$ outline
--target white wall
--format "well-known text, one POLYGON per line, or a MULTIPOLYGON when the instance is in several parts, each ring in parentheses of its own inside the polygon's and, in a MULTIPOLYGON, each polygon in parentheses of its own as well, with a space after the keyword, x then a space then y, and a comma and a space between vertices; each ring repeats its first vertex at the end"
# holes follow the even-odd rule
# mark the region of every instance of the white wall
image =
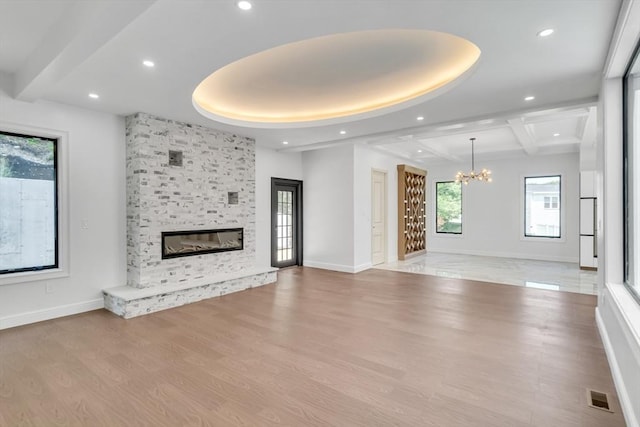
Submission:
POLYGON ((302 157, 304 188, 304 265, 339 271, 354 272, 354 192, 354 147, 348 143, 347 145, 303 152, 302 157))
POLYGON ((387 171, 387 262, 397 261, 398 257, 397 252, 398 227, 397 220, 398 211, 397 204, 398 179, 397 168, 398 164, 407 164, 424 170, 424 166, 384 154, 364 146, 355 146, 354 188, 354 209, 355 221, 354 225, 355 253, 355 265, 358 271, 371 266, 371 224, 372 198, 371 191, 372 169, 387 171))
POLYGON ((578 262, 579 252, 578 220, 579 214, 579 157, 577 153, 550 156, 535 156, 502 160, 483 160, 478 162, 480 166, 492 170, 493 183, 472 182, 463 188, 463 235, 444 235, 435 233, 435 181, 452 181, 457 170, 466 170, 469 164, 456 164, 452 163, 435 166, 427 166, 427 213, 427 251, 446 252, 477 255, 510 257, 571 262, 578 262), (561 225, 563 239, 546 239, 526 240, 522 239, 524 218, 522 193, 524 176, 551 175, 562 174, 561 190, 563 200, 562 209, 565 220, 561 225))
MULTIPOLYGON (((298 180, 303 180, 302 163, 302 153, 282 153, 269 149, 256 146, 255 165, 256 194, 255 198, 256 204, 256 266, 269 266, 271 261, 271 177, 298 180)), ((305 183, 303 183, 303 196, 306 191, 305 183)))
POLYGON ((126 284, 125 219, 125 158, 124 121, 121 117, 53 103, 27 103, 14 100, 0 90, 0 121, 23 127, 36 127, 68 133, 69 226, 70 276, 46 281, 39 280, 0 286, 0 329, 102 307, 103 303, 101 289, 126 284), (45 292, 47 281, 52 292, 45 292), (86 229, 81 227, 83 220, 88 225, 86 229))
POLYGON ((622 120, 622 77, 640 37, 640 0, 625 0, 622 5, 615 33, 610 47, 599 97, 597 152, 598 199, 603 201, 598 207, 598 277, 599 291, 596 318, 626 422, 628 427, 640 427, 640 305, 624 286, 623 221, 622 144, 623 137, 622 120))
POLYGON ((596 313, 597 322, 609 362, 620 401, 629 427, 640 427, 640 344, 640 305, 633 299, 628 290, 624 287, 622 203, 622 176, 620 172, 622 168, 622 95, 620 79, 606 79, 601 90, 601 102, 604 106, 602 117, 603 126, 602 139, 598 142, 604 155, 602 161, 598 163, 599 171, 604 177, 603 229, 599 233, 599 251, 598 264, 599 292, 596 313))

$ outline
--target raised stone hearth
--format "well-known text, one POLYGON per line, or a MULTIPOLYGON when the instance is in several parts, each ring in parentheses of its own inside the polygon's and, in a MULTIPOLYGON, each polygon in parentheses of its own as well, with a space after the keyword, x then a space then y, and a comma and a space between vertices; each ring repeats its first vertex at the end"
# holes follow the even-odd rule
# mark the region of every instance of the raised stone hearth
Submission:
POLYGON ((132 317, 274 282, 278 279, 274 268, 255 266, 255 142, 251 139, 204 127, 138 113, 126 118, 127 190, 127 285, 104 290, 105 307, 123 317, 132 317), (213 230, 222 230, 226 234, 202 241, 212 248, 187 256, 175 256, 170 250, 183 251, 203 245, 189 245, 187 241, 203 239, 198 233, 208 233, 213 230), (187 235, 163 253, 163 236, 180 234, 189 229, 187 235), (227 249, 232 230, 241 230, 236 247, 227 249))
POLYGON ((179 284, 145 288, 135 288, 128 286, 117 287, 104 290, 105 302, 105 308, 126 319, 215 297, 275 282, 277 278, 276 268, 267 267, 260 269, 255 268, 237 273, 222 274, 216 277, 197 280, 189 280, 179 284))

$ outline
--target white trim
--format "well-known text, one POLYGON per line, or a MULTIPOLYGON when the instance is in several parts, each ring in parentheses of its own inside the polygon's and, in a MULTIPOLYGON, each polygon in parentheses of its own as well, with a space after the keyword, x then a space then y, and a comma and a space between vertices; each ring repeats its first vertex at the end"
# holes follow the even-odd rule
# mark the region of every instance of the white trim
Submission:
POLYGON ((445 249, 433 248, 427 252, 451 254, 457 254, 481 256, 505 258, 509 258, 524 259, 546 261, 572 263, 579 263, 579 257, 563 257, 550 255, 524 254, 509 252, 486 251, 478 250, 456 249, 445 249))
POLYGON ((607 357, 617 393, 625 420, 628 427, 640 427, 640 424, 633 410, 631 402, 631 398, 625 386, 624 378, 616 358, 615 351, 611 342, 606 328, 600 312, 599 307, 596 307, 596 322, 603 344, 607 357))
POLYGON ((567 200, 566 195, 566 189, 567 185, 564 173, 556 172, 539 172, 541 173, 529 174, 520 176, 520 215, 519 219, 520 225, 520 240, 524 242, 551 243, 566 243, 567 230, 566 221, 567 200), (526 211, 525 206, 526 199, 525 188, 525 178, 560 176, 560 237, 525 236, 526 211))
POLYGON ((369 263, 364 263, 353 267, 353 273, 358 273, 372 268, 373 266, 371 262, 367 262, 369 263))
POLYGON ((619 323, 624 326, 622 330, 627 341, 630 345, 636 364, 640 367, 640 306, 633 298, 626 287, 620 284, 608 284, 604 285, 610 296, 611 304, 615 308, 614 312, 619 323))
POLYGON ((388 171, 384 169, 371 168, 371 219, 370 224, 371 228, 370 232, 371 244, 371 265, 373 265, 373 225, 374 195, 374 175, 378 173, 383 175, 384 185, 384 198, 383 202, 384 222, 384 233, 383 231, 384 242, 383 246, 384 248, 383 260, 380 264, 386 263, 388 258, 388 244, 389 238, 388 215, 388 171))
POLYGON ((443 179, 432 179, 430 186, 432 189, 430 200, 430 206, 428 209, 429 214, 430 214, 425 222, 425 226, 430 230, 429 233, 432 238, 441 238, 465 239, 464 229, 465 231, 464 222, 464 214, 467 208, 467 198, 465 195, 467 186, 460 183, 461 187, 461 194, 462 224, 461 222, 462 229, 461 233, 453 233, 437 232, 437 183, 455 182, 455 179, 441 178, 443 179), (428 227, 430 222, 432 227, 428 227))
POLYGON ((104 308, 104 298, 99 298, 82 302, 70 304, 44 309, 7 316, 0 318, 0 330, 57 318, 81 313, 104 308))
POLYGON ((372 268, 371 262, 364 263, 357 266, 352 266, 319 262, 307 260, 303 260, 303 266, 335 271, 349 273, 358 273, 365 270, 372 268))
POLYGON ((610 78, 617 78, 623 75, 638 41, 638 34, 640 34, 640 2, 636 0, 624 0, 617 18, 617 24, 611 41, 607 58, 605 62, 605 67, 603 73, 605 79, 610 78))
POLYGON ((28 126, 15 123, 0 121, 0 128, 5 131, 57 139, 57 189, 58 229, 58 268, 45 270, 3 274, 0 278, 0 286, 5 285, 32 281, 62 278, 70 276, 70 262, 69 249, 70 245, 69 218, 69 190, 68 167, 69 136, 68 132, 34 126, 28 126))

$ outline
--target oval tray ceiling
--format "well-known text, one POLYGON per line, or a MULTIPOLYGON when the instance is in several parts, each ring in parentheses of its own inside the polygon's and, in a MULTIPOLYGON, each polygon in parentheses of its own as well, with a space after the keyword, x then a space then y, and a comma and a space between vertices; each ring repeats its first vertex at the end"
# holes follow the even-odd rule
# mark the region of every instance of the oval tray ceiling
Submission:
POLYGON ((249 127, 268 128, 280 128, 314 126, 362 119, 402 109, 425 101, 440 94, 472 69, 480 57, 480 49, 469 41, 450 34, 432 31, 392 29, 355 32, 319 37, 275 47, 241 59, 219 69, 203 80, 194 91, 192 97, 193 105, 203 115, 219 122, 249 127))

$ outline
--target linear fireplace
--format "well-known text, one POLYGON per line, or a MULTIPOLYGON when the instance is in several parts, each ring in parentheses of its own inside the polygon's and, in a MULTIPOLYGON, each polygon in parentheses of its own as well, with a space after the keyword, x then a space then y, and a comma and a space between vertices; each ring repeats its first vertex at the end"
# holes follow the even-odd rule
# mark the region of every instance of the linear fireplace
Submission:
POLYGON ((172 258, 220 252, 243 250, 243 228, 227 229, 199 230, 162 232, 162 259, 172 258))

